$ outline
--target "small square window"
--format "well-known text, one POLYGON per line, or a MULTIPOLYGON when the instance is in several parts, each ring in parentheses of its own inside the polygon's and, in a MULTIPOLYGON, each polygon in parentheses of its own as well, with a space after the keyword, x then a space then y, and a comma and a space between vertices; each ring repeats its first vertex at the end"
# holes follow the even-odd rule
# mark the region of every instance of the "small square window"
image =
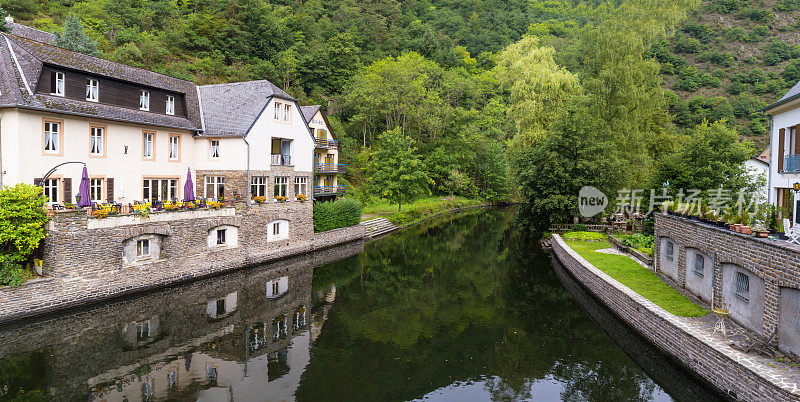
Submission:
POLYGON ((273 223, 273 235, 277 235, 276 236, 280 234, 280 223, 273 223))
POLYGON ((147 111, 149 111, 150 99, 150 95, 149 91, 143 89, 140 93, 140 110, 147 111))
POLYGON ((224 229, 219 229, 216 231, 217 235, 217 245, 225 245, 226 243, 226 230, 224 229))
POLYGON ((170 96, 168 95, 166 99, 166 114, 170 115, 174 115, 175 113, 175 101, 174 96, 170 96))
POLYGON ((216 315, 219 316, 224 315, 226 311, 225 310, 225 299, 220 299, 216 301, 216 315))
POLYGON ((214 159, 218 159, 220 156, 220 141, 218 140, 210 140, 210 158, 214 159))
POLYGON ((670 261, 673 261, 674 248, 674 244, 673 243, 668 241, 666 244, 666 248, 665 255, 666 259, 670 261))
POLYGON ((150 255, 150 240, 148 239, 137 240, 137 257, 145 257, 150 255))
POLYGON ((278 281, 274 281, 272 284, 272 294, 274 295, 278 295, 280 292, 279 286, 279 282, 278 281))
POLYGON ((695 254, 694 264, 693 268, 693 272, 697 275, 701 277, 705 276, 704 275, 704 259, 703 255, 695 254))
POLYGON ((146 340, 151 337, 150 336, 150 325, 149 321, 144 321, 146 322, 138 323, 137 326, 137 340, 139 341, 146 340))
POLYGON ((99 81, 95 79, 87 79, 86 90, 86 100, 93 102, 98 102, 99 98, 99 81))
POLYGON ((52 90, 51 94, 59 96, 65 96, 65 77, 64 73, 60 72, 52 72, 51 77, 51 82, 52 90))
POLYGON ((736 272, 735 285, 735 296, 741 299, 746 302, 749 302, 749 277, 747 274, 740 272, 736 272))

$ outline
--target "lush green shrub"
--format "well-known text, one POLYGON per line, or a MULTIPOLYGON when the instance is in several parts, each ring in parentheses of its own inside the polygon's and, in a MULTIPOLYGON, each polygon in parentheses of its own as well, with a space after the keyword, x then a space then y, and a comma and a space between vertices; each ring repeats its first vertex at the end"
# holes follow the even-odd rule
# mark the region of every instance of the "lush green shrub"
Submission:
POLYGON ((727 92, 732 95, 738 95, 742 93, 747 91, 747 85, 742 82, 738 81, 732 81, 731 85, 728 87, 727 92))
POLYGON ((19 184, 13 187, 7 187, 0 190, 0 285, 19 286, 30 274, 23 269, 23 265, 28 262, 32 254, 45 236, 44 227, 48 220, 42 205, 46 202, 40 187, 24 184, 19 184))
POLYGON ((800 81, 800 59, 792 59, 786 66, 784 70, 781 75, 787 82, 791 83, 795 83, 800 81))
POLYGON ((685 23, 682 30, 690 35, 695 38, 704 43, 709 43, 712 38, 712 31, 709 26, 695 21, 690 20, 685 23))
POLYGON ((782 0, 775 5, 774 8, 775 11, 784 12, 788 12, 795 11, 800 9, 800 1, 796 0, 782 0))
POLYGON ((774 65, 782 61, 800 57, 800 49, 796 46, 790 44, 779 40, 773 39, 766 48, 762 56, 763 61, 767 65, 774 65))
POLYGON ((753 96, 746 94, 745 94, 731 98, 730 102, 733 109, 734 116, 738 118, 743 118, 765 106, 765 103, 759 99, 753 96))
POLYGON ((355 225, 360 223, 362 206, 360 202, 354 199, 347 198, 329 202, 320 202, 314 204, 313 212, 314 228, 316 232, 321 232, 355 225))
POLYGON ((734 61, 734 57, 731 55, 723 52, 713 51, 705 51, 698 57, 698 61, 703 62, 708 62, 725 67, 728 67, 732 65, 734 61))
POLYGON ((679 53, 700 53, 703 47, 699 40, 694 38, 683 35, 675 35, 675 51, 679 53))
POLYGON ((773 14, 768 11, 768 10, 756 8, 747 8, 740 13, 738 17, 749 19, 753 21, 760 22, 768 22, 773 19, 773 14))
POLYGON ((654 236, 647 236, 640 233, 636 233, 634 234, 624 234, 619 236, 621 243, 626 246, 640 251, 647 254, 652 255, 653 251, 654 243, 654 236))
POLYGON ((728 29, 725 33, 725 38, 730 42, 747 42, 749 37, 748 32, 742 27, 733 27, 735 28, 728 29))
POLYGON ((754 27, 748 37, 748 42, 755 43, 764 40, 769 33, 770 29, 768 25, 760 25, 755 27, 754 27))
POLYGON ((714 11, 725 14, 733 12, 739 10, 741 6, 739 0, 713 0, 711 7, 712 11, 714 11))

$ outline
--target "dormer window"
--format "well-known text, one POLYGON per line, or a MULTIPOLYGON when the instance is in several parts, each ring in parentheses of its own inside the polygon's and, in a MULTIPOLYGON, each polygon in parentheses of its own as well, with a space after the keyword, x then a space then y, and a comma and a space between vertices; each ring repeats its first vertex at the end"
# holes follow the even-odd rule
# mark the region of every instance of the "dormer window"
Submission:
POLYGON ((86 100, 93 102, 98 102, 99 98, 99 81, 95 79, 87 79, 86 90, 86 100))
POLYGON ((175 111, 175 103, 174 96, 170 96, 168 95, 166 99, 166 114, 170 115, 174 115, 175 111))
POLYGON ((150 95, 149 91, 143 89, 140 93, 140 110, 147 111, 149 111, 150 101, 150 95))
POLYGON ((64 73, 52 71, 51 76, 51 94, 58 96, 65 96, 65 77, 64 73))

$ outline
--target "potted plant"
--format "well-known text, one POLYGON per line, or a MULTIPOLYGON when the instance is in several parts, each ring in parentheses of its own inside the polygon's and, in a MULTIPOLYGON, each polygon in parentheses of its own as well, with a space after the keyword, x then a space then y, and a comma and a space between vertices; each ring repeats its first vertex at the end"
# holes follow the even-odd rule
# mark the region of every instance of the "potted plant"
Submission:
POLYGON ((254 198, 253 196, 253 201, 257 203, 258 204, 264 204, 262 203, 266 202, 266 197, 260 196, 255 196, 254 198))
POLYGON ((754 236, 761 238, 765 238, 769 236, 769 232, 766 226, 762 223, 758 223, 753 226, 754 236))
POLYGON ((193 210, 197 208, 197 205, 193 202, 186 202, 185 204, 184 202, 183 208, 187 210, 193 210))
POLYGON ((296 197, 297 200, 301 202, 305 202, 307 199, 307 197, 303 194, 298 194, 296 197))
POLYGON ((172 203, 168 204, 167 203, 164 207, 165 210, 170 211, 176 211, 181 208, 177 205, 172 203))
POLYGON ((276 201, 282 203, 287 201, 287 198, 284 196, 279 196, 281 195, 277 196, 276 197, 276 201))
POLYGON ((213 209, 218 210, 222 207, 222 202, 216 201, 210 201, 209 203, 208 201, 208 206, 213 209))
POLYGON ((100 219, 106 218, 109 214, 108 215, 108 211, 101 209, 93 212, 93 214, 92 214, 95 218, 100 219))

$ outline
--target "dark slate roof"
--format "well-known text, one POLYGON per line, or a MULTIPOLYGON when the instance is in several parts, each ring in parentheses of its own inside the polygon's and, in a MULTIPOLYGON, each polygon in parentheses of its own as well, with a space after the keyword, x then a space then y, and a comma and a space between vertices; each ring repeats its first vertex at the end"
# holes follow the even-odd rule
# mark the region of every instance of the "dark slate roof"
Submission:
POLYGON ((4 107, 18 107, 84 116, 189 130, 200 130, 202 126, 196 85, 191 82, 95 57, 73 52, 31 39, 4 33, 0 42, 0 99, 4 107), (135 83, 145 86, 185 94, 187 118, 140 111, 123 107, 72 100, 47 94, 35 94, 43 65, 51 65, 135 83))
POLYGON ((55 41, 55 35, 51 33, 43 31, 20 24, 12 22, 7 22, 6 24, 10 29, 10 33, 15 36, 26 38, 37 41, 42 42, 49 44, 53 44, 55 41))
POLYGON ((225 84, 206 85, 198 87, 200 99, 202 103, 203 119, 205 127, 204 136, 245 136, 272 97, 276 97, 288 100, 295 101, 291 96, 267 80, 260 80, 225 84))
POLYGON ((311 122, 311 119, 312 121, 314 115, 320 110, 321 105, 314 105, 312 106, 301 106, 301 110, 304 117, 307 123, 311 122))

